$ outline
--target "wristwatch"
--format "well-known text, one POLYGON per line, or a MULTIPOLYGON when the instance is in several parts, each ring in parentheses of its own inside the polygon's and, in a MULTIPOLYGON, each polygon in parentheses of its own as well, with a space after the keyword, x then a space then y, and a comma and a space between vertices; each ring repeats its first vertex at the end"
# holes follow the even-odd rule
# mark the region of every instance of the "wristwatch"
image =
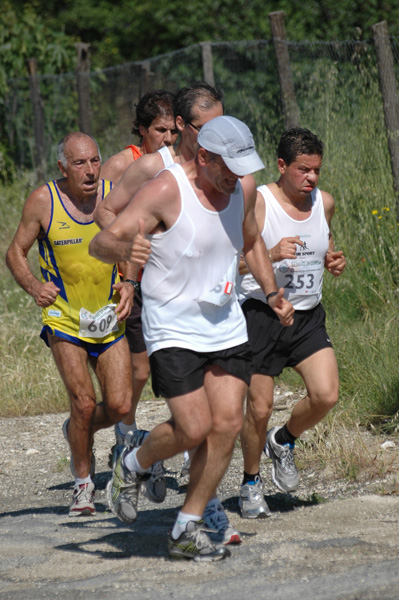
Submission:
POLYGON ((129 284, 133 285, 135 292, 139 292, 140 290, 140 282, 129 279, 124 279, 124 282, 131 283, 129 284))
POLYGON ((279 293, 276 291, 274 291, 267 294, 266 299, 267 304, 269 304, 269 299, 272 297, 277 295, 279 293))

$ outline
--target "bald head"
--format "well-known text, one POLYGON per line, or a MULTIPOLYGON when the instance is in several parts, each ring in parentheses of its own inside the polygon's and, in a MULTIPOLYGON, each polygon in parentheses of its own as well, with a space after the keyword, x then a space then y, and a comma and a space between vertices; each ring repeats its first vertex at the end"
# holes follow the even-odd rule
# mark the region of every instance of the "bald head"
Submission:
POLYGON ((66 148, 70 141, 79 140, 84 138, 89 139, 95 143, 97 148, 98 154, 101 161, 101 155, 98 144, 94 137, 88 134, 81 132, 72 132, 66 135, 59 143, 57 147, 57 154, 58 160, 62 165, 65 169, 67 166, 67 157, 68 151, 66 148))

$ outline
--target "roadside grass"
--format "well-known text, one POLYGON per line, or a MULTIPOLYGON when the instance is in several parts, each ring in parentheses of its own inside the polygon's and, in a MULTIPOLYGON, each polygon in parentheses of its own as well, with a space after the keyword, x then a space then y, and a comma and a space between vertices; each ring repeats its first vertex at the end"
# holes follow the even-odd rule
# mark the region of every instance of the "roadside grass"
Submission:
POLYGON ((396 446, 386 448, 382 444, 386 438, 371 430, 367 430, 356 423, 352 423, 348 426, 342 423, 339 410, 329 416, 324 420, 297 442, 297 460, 299 469, 306 465, 307 469, 313 465, 318 469, 330 473, 334 479, 346 480, 352 482, 375 481, 397 472, 397 467, 399 456, 399 451, 396 446))
POLYGON ((69 404, 64 387, 53 360, 50 351, 39 337, 41 327, 39 310, 37 316, 32 309, 33 300, 25 294, 20 306, 20 316, 13 312, 0 315, 0 336, 5 342, 0 347, 0 359, 2 367, 0 373, 0 416, 4 417, 32 415, 51 412, 59 412, 68 410, 69 404))
MULTIPOLYGON (((19 301, 11 303, 17 311, 0 314, 0 338, 6 341, 0 346, 0 417, 27 416, 50 413, 65 412, 69 410, 69 400, 63 383, 57 369, 50 350, 39 337, 41 326, 40 311, 31 298, 17 288, 14 297, 14 301, 20 296, 19 301)), ((94 374, 90 369, 98 401, 102 400, 98 382, 94 374)), ((143 392, 143 399, 152 398, 151 387, 148 382, 143 392)))

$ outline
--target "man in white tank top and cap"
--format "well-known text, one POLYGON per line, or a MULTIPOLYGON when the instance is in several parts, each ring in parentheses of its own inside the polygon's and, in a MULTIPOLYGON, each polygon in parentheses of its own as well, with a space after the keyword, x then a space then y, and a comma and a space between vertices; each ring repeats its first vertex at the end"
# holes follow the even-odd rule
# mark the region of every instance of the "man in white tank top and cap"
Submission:
POLYGON ((263 449, 272 462, 272 479, 276 486, 284 492, 293 492, 298 486, 298 474, 294 459, 295 440, 305 431, 317 424, 338 402, 339 380, 336 358, 325 327, 325 313, 321 303, 324 267, 334 276, 341 275, 345 267, 345 258, 342 251, 335 251, 331 228, 331 222, 334 212, 334 199, 330 194, 317 188, 323 153, 323 143, 307 129, 295 128, 284 132, 280 140, 277 153, 280 176, 278 181, 258 187, 255 213, 258 226, 272 262, 277 285, 283 288, 285 297, 295 308, 293 327, 283 328, 266 301, 263 291, 243 263, 239 271, 245 274, 241 283, 240 300, 246 317, 255 366, 248 392, 246 413, 241 438, 244 461, 244 472, 239 501, 241 516, 245 518, 260 518, 268 516, 270 512, 263 495, 260 465, 263 449), (266 430, 273 406, 274 379, 287 366, 294 368, 301 376, 307 389, 307 395, 296 404, 287 423, 283 426, 266 430))
MULTIPOLYGON (((197 147, 197 136, 203 124, 215 117, 223 114, 223 97, 220 91, 206 83, 199 82, 180 89, 175 96, 173 104, 174 117, 179 137, 175 145, 165 145, 157 151, 147 152, 128 166, 112 191, 109 199, 102 203, 97 209, 94 216, 96 223, 102 228, 108 226, 125 207, 142 185, 154 177, 164 168, 176 162, 181 164, 194 158, 197 147)), ((139 370, 134 378, 134 395, 131 411, 123 421, 115 426, 116 443, 122 443, 127 432, 136 430, 135 414, 141 392, 149 376, 149 366, 147 354, 143 346, 141 326, 141 321, 133 323, 135 329, 133 342, 139 345, 140 357, 137 353, 135 359, 139 370)), ((166 489, 162 469, 154 468, 154 478, 147 482, 147 487, 150 492, 150 498, 160 503, 165 496, 166 489)), ((136 276, 136 281, 132 281, 137 299, 133 308, 135 315, 139 312, 141 317, 141 308, 142 302, 140 284, 136 276)), ((127 328, 129 341, 129 322, 127 328)))
POLYGON ((126 524, 136 521, 139 489, 154 462, 167 459, 189 449, 197 448, 192 461, 187 495, 168 538, 170 557, 192 559, 198 561, 217 561, 231 554, 225 546, 214 544, 205 532, 202 517, 207 502, 214 494, 230 462, 235 440, 242 427, 243 403, 252 370, 252 361, 244 316, 239 305, 235 287, 238 260, 241 252, 282 324, 289 325, 293 322, 293 306, 283 298, 284 289, 277 290, 272 267, 255 220, 256 185, 252 173, 264 167, 256 151, 251 133, 246 125, 233 117, 221 116, 206 123, 198 135, 199 148, 194 160, 172 165, 142 187, 118 218, 92 241, 90 253, 106 262, 132 260, 132 238, 150 233, 151 251, 143 275, 143 329, 150 360, 154 394, 165 397, 172 415, 170 420, 155 427, 148 435, 140 447, 122 446, 115 451, 113 476, 107 488, 109 504, 116 515, 126 524))
MULTIPOLYGON (((96 211, 95 219, 101 228, 108 226, 126 206, 134 195, 143 184, 154 177, 164 168, 174 163, 182 164, 194 158, 197 150, 197 136, 203 125, 213 118, 223 115, 223 95, 217 88, 202 82, 198 82, 182 88, 176 94, 173 107, 179 139, 174 146, 167 145, 152 153, 148 152, 137 160, 127 168, 118 186, 114 188, 110 198, 104 200, 96 211)), ((115 426, 116 445, 124 443, 125 435, 131 431, 135 432, 135 442, 143 441, 146 431, 137 429, 135 417, 139 398, 150 373, 150 368, 147 352, 141 352, 145 347, 142 331, 141 314, 142 307, 141 286, 139 281, 131 281, 135 288, 134 304, 132 313, 136 317, 132 320, 128 319, 126 327, 127 337, 131 351, 136 353, 132 356, 133 376, 133 397, 131 410, 124 420, 115 426), (140 354, 134 350, 134 346, 138 347, 140 354)), ((240 543, 241 539, 240 533, 232 527, 220 501, 215 497, 210 499, 204 513, 204 521, 210 527, 218 530, 225 544, 240 543)), ((166 481, 162 463, 154 464, 151 476, 146 482, 146 496, 154 502, 160 503, 166 498, 166 481)), ((179 487, 187 487, 189 480, 190 456, 195 450, 189 453, 185 450, 183 463, 178 481, 179 487)), ((110 467, 112 464, 112 454, 116 446, 114 444, 110 458, 110 467)))

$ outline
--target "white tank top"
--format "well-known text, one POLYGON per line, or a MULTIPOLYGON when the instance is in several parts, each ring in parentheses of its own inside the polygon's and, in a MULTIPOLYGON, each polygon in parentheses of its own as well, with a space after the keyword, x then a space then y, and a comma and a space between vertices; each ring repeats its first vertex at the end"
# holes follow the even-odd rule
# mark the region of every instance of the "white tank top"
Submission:
POLYGON ((143 305, 142 317, 144 337, 149 355, 162 348, 177 347, 190 349, 200 352, 211 352, 236 346, 247 341, 246 322, 239 304, 235 288, 238 260, 243 244, 242 226, 244 217, 244 205, 242 187, 239 181, 225 209, 217 212, 206 209, 199 201, 181 165, 174 164, 167 169, 175 178, 179 186, 181 201, 180 213, 172 228, 162 233, 150 235, 151 253, 145 268, 142 283, 143 305), (212 303, 219 300, 225 304, 212 303))
POLYGON ((175 163, 172 157, 168 146, 164 146, 158 150, 159 155, 160 154, 163 161, 164 165, 165 168, 175 163))
MULTIPOLYGON (((326 220, 323 202, 320 190, 316 188, 311 192, 312 204, 311 214, 307 219, 299 221, 294 219, 287 214, 267 186, 263 185, 258 188, 265 201, 265 222, 261 234, 268 249, 272 248, 284 237, 299 236, 304 243, 303 247, 297 246, 296 259, 286 259, 272 263, 278 288, 283 287, 285 291, 284 297, 292 303, 296 310, 309 310, 321 302, 325 255, 328 249, 329 241, 329 228, 326 220)), ((266 302, 263 292, 251 274, 247 274, 240 280, 240 303, 249 298, 254 298, 266 302)))

